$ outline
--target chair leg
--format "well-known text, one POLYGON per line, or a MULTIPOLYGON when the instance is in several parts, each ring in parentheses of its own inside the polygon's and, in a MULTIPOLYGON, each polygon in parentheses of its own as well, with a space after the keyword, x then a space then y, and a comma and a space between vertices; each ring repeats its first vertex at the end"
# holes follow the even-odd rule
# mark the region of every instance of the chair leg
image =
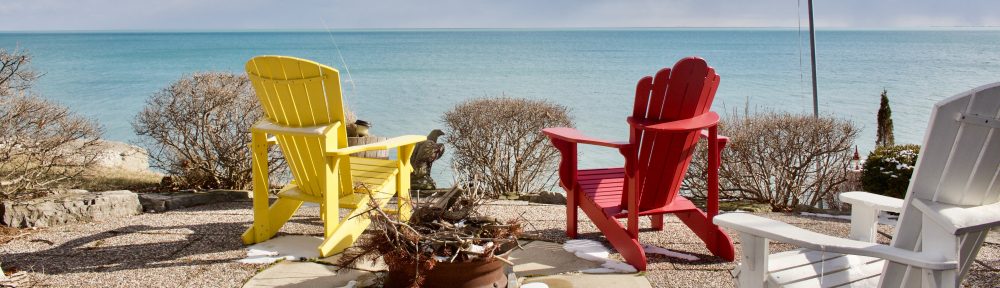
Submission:
MULTIPOLYGON (((355 217, 369 209, 366 205, 353 210, 348 216, 344 217, 344 222, 327 224, 335 227, 331 233, 318 248, 321 257, 328 257, 334 254, 340 253, 350 247, 360 236, 372 221, 367 217, 355 217)), ((329 223, 333 221, 326 221, 329 223)))
MULTIPOLYGON (((264 213, 255 213, 254 221, 253 225, 244 232, 242 236, 243 242, 247 244, 259 243, 267 240, 273 237, 278 231, 291 217, 294 213, 300 207, 303 202, 298 200, 283 198, 279 198, 269 207, 265 207, 264 213)), ((255 206, 255 211, 259 208, 255 206)))
POLYGON ((664 227, 664 216, 661 214, 656 214, 658 215, 654 215, 650 216, 651 221, 653 230, 660 231, 662 231, 664 227))
POLYGON ((729 261, 734 261, 735 257, 735 249, 729 236, 719 227, 713 224, 704 212, 698 209, 692 209, 678 212, 674 214, 687 226, 706 244, 706 248, 714 255, 729 261))
POLYGON ((742 261, 739 265, 738 287, 762 287, 765 282, 768 265, 769 241, 768 239, 760 237, 747 233, 741 233, 740 235, 743 257, 742 261))
POLYGON ((577 217, 579 204, 579 200, 575 195, 575 191, 567 190, 566 216, 567 220, 566 227, 566 234, 568 238, 575 239, 578 233, 578 228, 577 217))
POLYGON ((613 215, 608 215, 599 207, 588 199, 583 199, 579 203, 582 209, 587 216, 604 235, 607 240, 619 253, 624 258, 626 262, 640 271, 646 271, 647 259, 645 253, 642 248, 637 239, 632 236, 613 215))

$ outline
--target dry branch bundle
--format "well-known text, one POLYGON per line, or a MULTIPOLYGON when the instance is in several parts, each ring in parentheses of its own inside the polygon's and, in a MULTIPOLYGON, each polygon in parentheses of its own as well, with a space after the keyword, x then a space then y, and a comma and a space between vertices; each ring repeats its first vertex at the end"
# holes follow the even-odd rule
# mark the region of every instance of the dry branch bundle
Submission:
POLYGON ((441 197, 433 202, 418 203, 409 221, 402 222, 388 214, 376 205, 370 205, 371 209, 359 217, 368 217, 373 221, 369 230, 375 233, 361 238, 338 261, 339 267, 351 267, 356 261, 373 261, 380 256, 390 269, 384 284, 395 287, 419 287, 427 274, 439 263, 504 261, 508 263, 506 259, 498 256, 517 246, 517 239, 524 232, 519 220, 504 222, 477 213, 478 207, 484 203, 484 199, 477 189, 467 190, 455 188, 445 197, 441 197))

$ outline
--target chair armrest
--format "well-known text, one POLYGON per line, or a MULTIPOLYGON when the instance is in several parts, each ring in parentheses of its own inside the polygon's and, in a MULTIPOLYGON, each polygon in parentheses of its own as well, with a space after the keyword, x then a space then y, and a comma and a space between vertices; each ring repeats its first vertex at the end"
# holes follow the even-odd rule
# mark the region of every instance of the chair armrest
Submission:
POLYGON ((661 132, 683 132, 704 129, 718 124, 720 118, 718 114, 712 111, 710 111, 701 115, 690 118, 666 122, 659 122, 643 120, 637 120, 630 117, 627 118, 628 123, 633 127, 645 130, 651 130, 661 132))
POLYGON ((546 128, 541 131, 552 139, 562 140, 567 142, 600 146, 614 148, 621 148, 630 144, 628 142, 620 141, 609 141, 586 136, 576 129, 565 127, 556 127, 552 128, 546 128))
POLYGON ((271 122, 268 118, 262 118, 252 126, 251 130, 254 131, 264 132, 270 134, 292 135, 301 136, 321 136, 325 135, 331 131, 335 131, 340 125, 342 125, 340 121, 325 125, 298 127, 291 127, 271 122))
POLYGON ((904 203, 902 199, 895 198, 861 191, 856 191, 852 192, 848 192, 840 193, 839 197, 840 201, 851 204, 853 209, 858 206, 870 207, 880 211, 886 211, 900 213, 904 203))
POLYGON ((333 151, 326 152, 328 156, 342 156, 360 152, 378 150, 386 150, 392 148, 408 145, 412 145, 426 140, 426 136, 418 135, 407 135, 403 136, 400 136, 377 142, 363 145, 351 146, 333 151))
MULTIPOLYGON (((728 213, 717 216, 712 220, 715 224, 741 232, 812 250, 875 257, 932 270, 950 270, 958 268, 958 263, 926 254, 879 244, 835 237, 810 231, 781 222, 746 213, 728 213)), ((742 253, 749 253, 747 250, 742 253)))
POLYGON ((987 229, 1000 225, 1000 203, 977 206, 962 206, 931 202, 921 199, 916 198, 912 200, 914 207, 933 220, 946 230, 956 235, 987 229))
MULTIPOLYGON (((729 142, 730 138, 726 136, 721 135, 717 135, 717 138, 719 142, 723 145, 723 147, 729 142)), ((703 129, 700 134, 700 139, 705 139, 709 138, 709 131, 704 129, 703 129)))
POLYGON ((904 204, 902 199, 895 198, 864 192, 856 191, 854 192, 844 192, 839 195, 839 199, 843 202, 851 204, 851 228, 849 238, 856 240, 870 242, 876 242, 877 236, 877 226, 879 211, 900 212, 904 204))

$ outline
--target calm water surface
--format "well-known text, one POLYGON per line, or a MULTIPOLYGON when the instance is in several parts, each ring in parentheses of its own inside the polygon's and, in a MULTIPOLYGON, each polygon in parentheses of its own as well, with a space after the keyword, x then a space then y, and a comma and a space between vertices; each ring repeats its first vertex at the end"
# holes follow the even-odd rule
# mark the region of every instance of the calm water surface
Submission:
MULTIPOLYGON (((0 47, 8 49, 19 47, 32 51, 34 68, 44 73, 37 86, 39 93, 101 122, 108 140, 131 141, 136 138, 129 123, 142 108, 147 97, 183 75, 201 71, 220 70, 242 72, 244 62, 256 54, 282 54, 312 59, 341 69, 348 103, 361 118, 374 123, 376 135, 424 134, 441 126, 440 117, 449 107, 469 98, 502 95, 549 100, 569 107, 578 127, 591 134, 610 139, 626 137, 624 118, 629 113, 636 80, 689 55, 704 56, 723 78, 714 108, 723 113, 746 106, 802 113, 812 113, 807 35, 793 29, 612 29, 604 30, 442 30, 295 32, 142 33, 0 33, 0 47)), ((873 147, 878 94, 886 88, 891 98, 897 143, 920 143, 932 103, 956 93, 1000 79, 1000 31, 981 30, 887 31, 819 31, 817 37, 820 113, 852 120, 863 129, 857 144, 863 152, 873 147)), ((583 165, 589 167, 620 164, 616 152, 584 149, 583 165)), ((439 182, 449 183, 444 164, 435 172, 439 182)))

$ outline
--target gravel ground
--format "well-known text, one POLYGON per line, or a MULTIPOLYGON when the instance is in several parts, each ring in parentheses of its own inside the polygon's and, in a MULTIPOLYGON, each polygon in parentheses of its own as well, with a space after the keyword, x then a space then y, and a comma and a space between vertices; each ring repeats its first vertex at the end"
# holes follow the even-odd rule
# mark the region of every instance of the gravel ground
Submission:
MULTIPOLYGON (((699 257, 699 261, 690 261, 658 255, 650 255, 646 275, 654 287, 735 287, 730 271, 735 268, 735 263, 725 262, 711 254, 689 228, 672 215, 665 218, 664 231, 644 229, 640 233, 640 242, 654 245, 699 257)), ((549 205, 529 203, 521 201, 498 201, 487 207, 490 214, 499 218, 515 218, 522 217, 529 220, 532 225, 526 227, 526 231, 535 239, 562 243, 569 239, 565 235, 565 208, 561 205, 549 205)), ((981 249, 976 261, 962 286, 969 287, 1000 287, 1000 272, 995 268, 1000 268, 1000 235, 993 231, 981 249)), ((802 228, 829 235, 846 237, 849 230, 849 221, 829 218, 809 217, 792 214, 767 212, 755 214, 785 222, 802 228)), ((598 240, 610 247, 598 230, 580 210, 579 212, 579 238, 598 240)), ((772 242, 770 248, 772 253, 794 249, 791 245, 772 242)), ((741 255, 738 234, 733 231, 726 231, 735 242, 738 256, 741 255)), ((639 228, 649 228, 650 224, 648 217, 643 217, 639 228)), ((883 226, 879 228, 881 234, 891 235, 891 227, 883 226)), ((879 241, 888 244, 889 238, 881 235, 879 241)), ((619 255, 613 253, 612 257, 621 260, 619 255)))
MULTIPOLYGON (((0 261, 6 270, 15 269, 28 271, 34 285, 60 287, 238 287, 265 266, 236 263, 246 255, 238 235, 252 222, 251 203, 245 201, 208 205, 156 214, 147 214, 94 223, 69 225, 37 230, 0 246, 0 261)), ((711 256, 697 237, 675 218, 667 216, 664 231, 643 231, 640 236, 642 242, 697 256, 702 259, 694 262, 657 255, 651 256, 647 276, 655 287, 732 287, 733 282, 729 272, 735 265, 711 256)), ((531 223, 526 229, 534 239, 563 243, 567 240, 564 233, 564 209, 562 205, 531 204, 523 201, 497 201, 485 207, 486 213, 502 219, 522 217, 531 223)), ((1000 267, 1000 238, 991 233, 964 285, 980 287, 1000 287, 1000 273, 994 267, 1000 267)), ((776 213, 759 213, 764 216, 826 234, 844 236, 848 230, 848 223, 842 220, 808 217, 776 213)), ((317 207, 305 207, 281 230, 280 234, 322 235, 317 207)), ((602 241, 602 236, 581 212, 580 237, 602 241)), ((773 251, 792 249, 787 245, 775 243, 771 246, 773 251)), ((738 236, 731 234, 738 244, 738 236)))

